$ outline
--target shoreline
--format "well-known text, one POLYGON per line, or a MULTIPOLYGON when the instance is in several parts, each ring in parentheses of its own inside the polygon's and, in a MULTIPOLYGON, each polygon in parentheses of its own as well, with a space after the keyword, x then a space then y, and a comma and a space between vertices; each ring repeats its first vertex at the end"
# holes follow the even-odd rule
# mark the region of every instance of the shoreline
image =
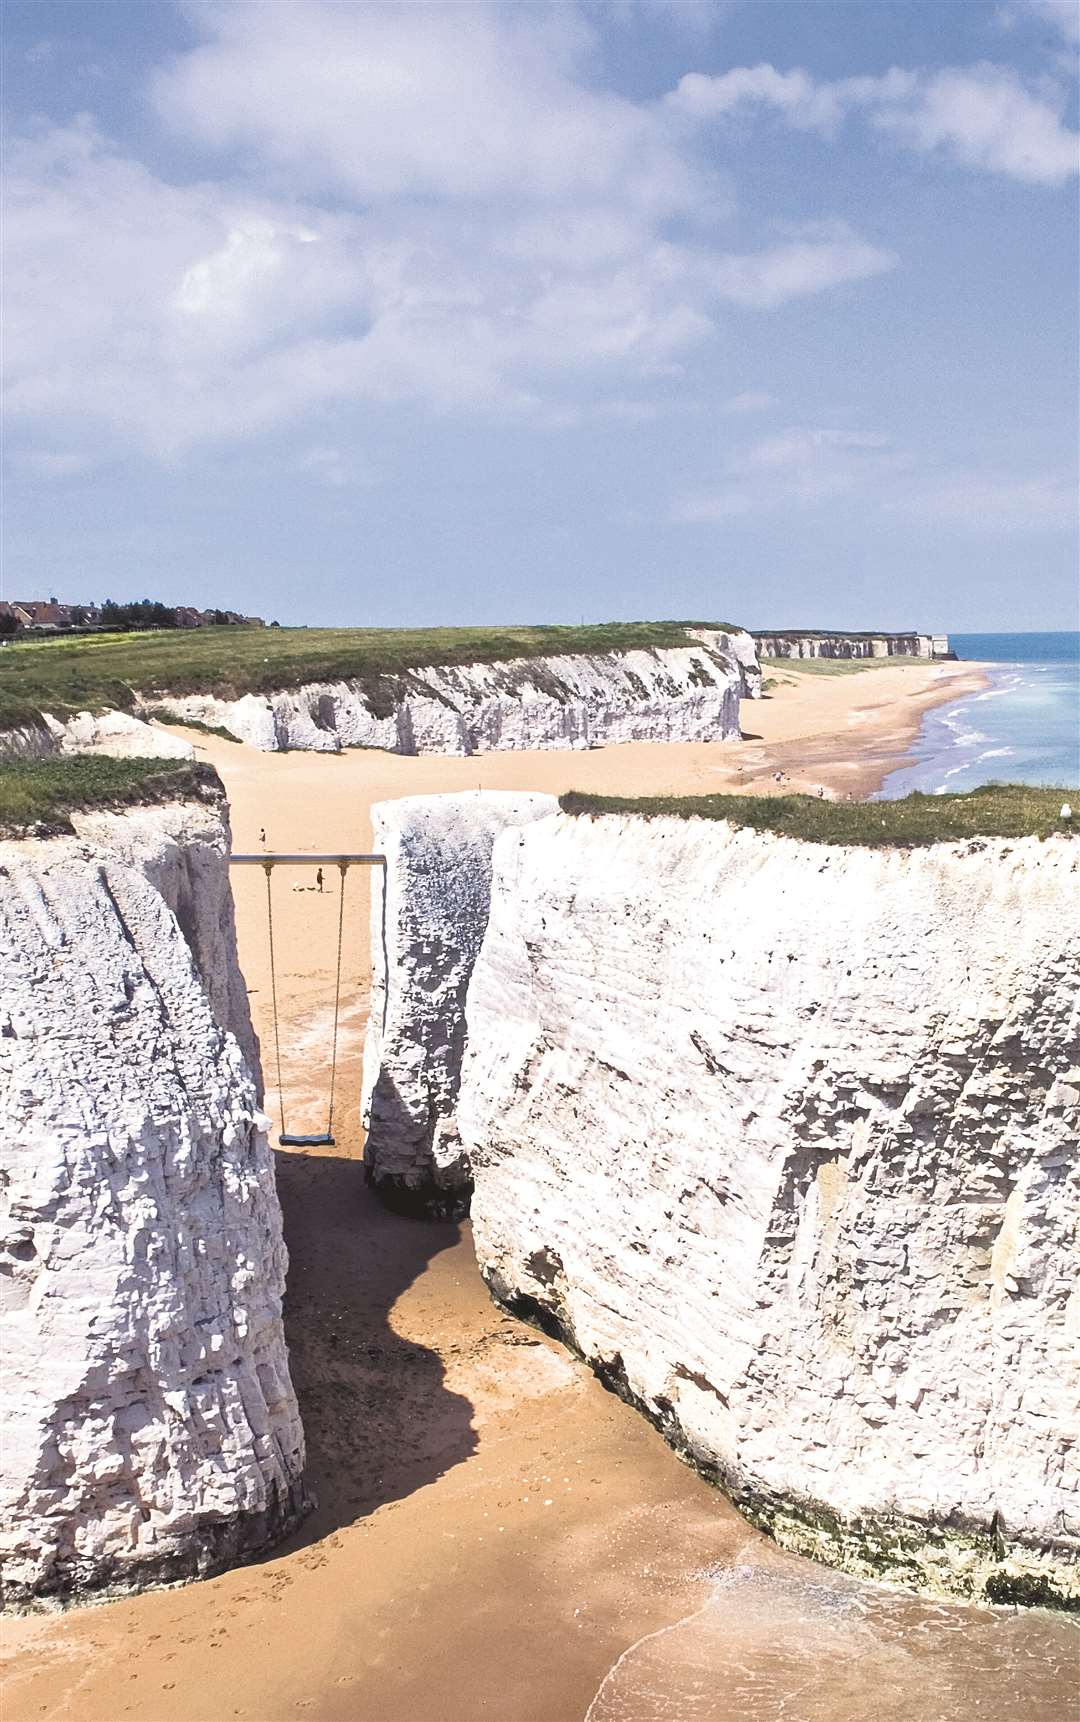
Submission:
MULTIPOLYGON (((889 775, 915 762, 913 747, 920 734, 924 715, 938 706, 985 690, 991 684, 987 665, 968 663, 927 666, 918 686, 907 688, 886 669, 866 671, 865 675, 891 679, 867 690, 879 697, 847 704, 837 697, 829 714, 842 722, 844 727, 821 731, 816 727, 822 713, 814 713, 809 733, 779 736, 762 742, 762 763, 745 759, 736 766, 737 786, 752 793, 773 789, 775 769, 785 772, 784 791, 814 793, 822 786, 831 795, 866 800, 879 793, 889 775), (769 780, 763 787, 762 774, 769 780)), ((898 678, 912 676, 906 665, 898 669, 898 678)), ((853 672, 848 682, 859 679, 861 692, 861 672, 853 672)), ((805 672, 801 680, 804 687, 811 679, 805 672)))
POLYGON ((776 793, 776 771, 784 773, 784 791, 870 798, 892 772, 910 764, 925 713, 942 704, 983 691, 991 682, 984 664, 914 660, 831 675, 805 671, 798 662, 770 667, 771 690, 758 700, 741 700, 742 739, 738 741, 639 741, 585 749, 494 750, 473 755, 399 754, 380 749, 345 749, 333 755, 299 750, 267 753, 176 724, 155 725, 194 744, 197 755, 218 767, 228 786, 242 758, 258 776, 257 761, 266 761, 269 775, 287 768, 291 789, 312 788, 322 771, 332 771, 334 792, 347 773, 350 788, 367 803, 400 795, 484 789, 541 790, 558 795, 572 788, 600 793, 776 793))

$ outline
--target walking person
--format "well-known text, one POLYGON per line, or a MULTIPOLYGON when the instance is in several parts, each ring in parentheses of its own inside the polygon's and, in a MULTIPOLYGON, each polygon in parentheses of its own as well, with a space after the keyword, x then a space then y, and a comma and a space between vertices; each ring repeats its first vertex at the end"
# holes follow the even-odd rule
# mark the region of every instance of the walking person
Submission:
POLYGON ((316 876, 316 886, 319 893, 323 894, 324 882, 323 870, 321 866, 317 869, 316 876))

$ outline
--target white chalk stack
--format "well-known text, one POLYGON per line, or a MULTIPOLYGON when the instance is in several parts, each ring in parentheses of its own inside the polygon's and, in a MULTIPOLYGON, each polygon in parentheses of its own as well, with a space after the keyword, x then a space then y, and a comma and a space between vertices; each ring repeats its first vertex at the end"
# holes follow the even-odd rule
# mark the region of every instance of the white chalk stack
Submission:
POLYGON ((1076 844, 1063 839, 987 840, 904 851, 810 844, 703 820, 544 817, 541 797, 521 817, 511 798, 453 797, 383 805, 377 835, 389 856, 386 923, 375 917, 375 970, 389 958, 392 996, 377 992, 369 1049, 373 1172, 430 1192, 448 1174, 461 1194, 470 1178, 479 1265, 499 1299, 557 1329, 680 1448, 785 1544, 863 1575, 886 1574, 926 1589, 1000 1600, 1060 1600, 1080 1596, 1075 1261, 1080 1073, 1076 844))
POLYGON ((558 809, 556 799, 545 794, 495 793, 413 797, 377 804, 372 809, 374 850, 387 856, 387 868, 372 875, 372 992, 364 1061, 363 1111, 366 1130, 365 1175, 387 1200, 411 1211, 443 1215, 464 1212, 472 1186, 456 1125, 456 1104, 465 1034, 465 995, 488 922, 493 843, 503 830, 519 828, 558 809))
POLYGON ((280 1321, 286 1263, 271 1158, 257 1094, 257 1055, 236 955, 227 869, 228 830, 218 806, 186 804, 74 817, 80 835, 0 843, 0 1131, 4 1201, 0 1263, 4 1308, 4 1379, 0 1535, 4 1602, 15 1605, 199 1575, 253 1554, 280 1536, 303 1510, 303 1441, 280 1321))
POLYGON ((1079 1416, 1075 1255, 1080 1080, 1076 843, 1062 840, 984 841, 906 851, 826 847, 703 821, 554 817, 496 841, 490 922, 467 996, 468 1040, 456 1116, 475 1179, 474 1232, 480 1266, 501 1299, 555 1323, 584 1355, 785 1544, 864 1574, 889 1573, 921 1586, 1002 1600, 1080 1597, 1080 1499, 1075 1440, 1079 1416))

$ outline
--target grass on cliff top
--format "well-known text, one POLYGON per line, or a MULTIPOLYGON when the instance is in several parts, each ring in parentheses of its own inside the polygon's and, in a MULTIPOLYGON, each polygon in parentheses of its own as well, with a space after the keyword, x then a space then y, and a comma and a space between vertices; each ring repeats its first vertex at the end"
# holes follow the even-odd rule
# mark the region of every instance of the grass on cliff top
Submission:
POLYGON ((934 661, 906 655, 856 659, 810 659, 761 657, 763 671, 818 675, 846 675, 880 667, 914 666, 925 665, 934 661))
POLYGON ((1080 817, 1080 789, 1046 789, 1014 784, 989 784, 965 794, 927 795, 915 792, 902 799, 871 802, 837 802, 801 795, 769 796, 708 795, 697 797, 621 798, 570 792, 559 799, 564 812, 577 816, 628 815, 644 818, 670 817, 718 820, 807 841, 840 845, 907 847, 985 837, 1016 838, 1074 832, 1080 817), (1073 822, 1062 822, 1059 809, 1065 800, 1076 810, 1073 822))
POLYGON ((74 811, 150 804, 183 799, 203 799, 222 790, 216 774, 208 765, 170 759, 137 758, 123 759, 90 755, 71 755, 32 760, 0 760, 0 837, 71 832, 70 814, 74 811))
POLYGON ((311 681, 397 676, 411 669, 563 654, 580 655, 638 648, 686 645, 688 628, 705 627, 732 632, 732 624, 664 621, 563 626, 415 629, 249 629, 234 627, 56 638, 0 648, 0 729, 39 722, 43 710, 62 715, 79 710, 132 709, 135 693, 146 696, 203 693, 228 698, 295 687, 311 681))

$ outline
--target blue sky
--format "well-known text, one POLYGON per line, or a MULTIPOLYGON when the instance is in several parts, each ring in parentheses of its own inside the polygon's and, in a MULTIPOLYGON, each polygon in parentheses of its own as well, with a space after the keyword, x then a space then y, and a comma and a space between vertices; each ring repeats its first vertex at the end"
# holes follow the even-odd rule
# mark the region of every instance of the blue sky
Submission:
POLYGON ((779 625, 1000 629, 1077 627, 1077 11, 1071 0, 965 4, 752 0, 729 4, 329 4, 322 1, 6 0, 7 148, 4 595, 218 602, 289 622, 389 625, 685 616, 779 625))

